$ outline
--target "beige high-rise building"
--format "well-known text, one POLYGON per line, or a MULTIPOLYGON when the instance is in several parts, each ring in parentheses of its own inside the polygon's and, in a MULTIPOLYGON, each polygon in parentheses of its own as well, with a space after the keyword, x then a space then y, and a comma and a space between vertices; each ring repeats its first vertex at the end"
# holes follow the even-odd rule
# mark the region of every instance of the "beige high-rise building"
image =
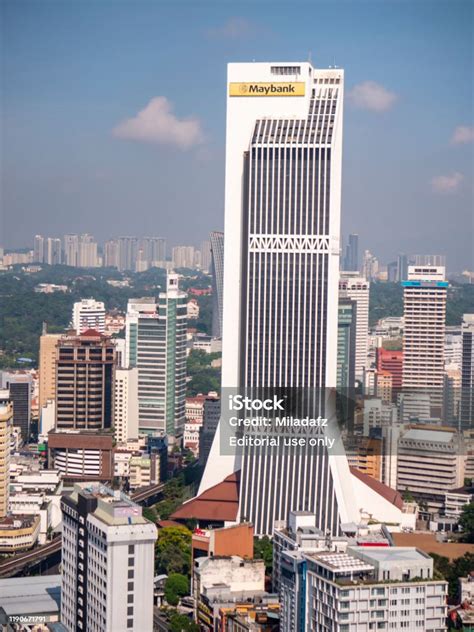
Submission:
POLYGON ((44 333, 40 338, 39 373, 39 411, 45 406, 48 400, 55 399, 56 360, 56 347, 57 343, 61 337, 61 334, 52 334, 44 333))
POLYGON ((12 412, 12 407, 8 400, 8 391, 2 390, 0 393, 0 519, 4 518, 8 512, 9 490, 9 472, 10 450, 10 436, 12 412))
POLYGON ((92 329, 79 336, 63 336, 58 345, 56 367, 56 410, 55 429, 60 430, 91 430, 95 431, 112 428, 113 422, 115 368, 116 360, 116 347, 114 342, 92 329))

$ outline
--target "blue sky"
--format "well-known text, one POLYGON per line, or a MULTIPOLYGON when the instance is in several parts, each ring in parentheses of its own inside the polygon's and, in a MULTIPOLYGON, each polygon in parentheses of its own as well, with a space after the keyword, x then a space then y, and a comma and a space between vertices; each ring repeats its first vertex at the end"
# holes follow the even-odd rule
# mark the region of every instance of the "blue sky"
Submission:
POLYGON ((30 246, 35 232, 60 236, 66 232, 88 231, 101 240, 124 234, 150 234, 167 237, 171 244, 201 242, 210 230, 223 227, 224 132, 226 64, 231 61, 297 61, 311 58, 315 66, 326 67, 335 63, 346 70, 346 95, 343 188, 343 232, 359 232, 362 249, 368 248, 385 263, 400 253, 446 253, 450 270, 473 269, 473 3, 457 1, 299 2, 192 2, 83 0, 2 2, 2 6, 2 231, 0 243, 8 247, 30 246), (118 126, 135 117, 157 97, 165 97, 144 113, 162 118, 162 128, 153 134, 121 133, 118 126), (183 120, 190 120, 191 143, 183 146, 183 120))

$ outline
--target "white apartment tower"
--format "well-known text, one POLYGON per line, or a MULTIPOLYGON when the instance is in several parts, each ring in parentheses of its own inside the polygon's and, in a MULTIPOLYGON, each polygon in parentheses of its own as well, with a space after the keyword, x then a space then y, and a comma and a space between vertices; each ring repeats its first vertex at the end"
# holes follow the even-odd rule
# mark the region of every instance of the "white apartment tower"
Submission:
POLYGON ((56 265, 61 263, 62 257, 62 246, 61 239, 48 237, 46 241, 45 256, 44 260, 47 264, 52 265, 56 265))
POLYGON ((172 261, 175 268, 191 268, 191 269, 195 267, 195 248, 192 246, 177 246, 172 249, 172 261))
MULTIPOLYGON (((232 389, 300 388, 317 390, 336 385, 340 215, 344 72, 340 69, 321 70, 304 63, 238 63, 228 65, 226 164, 223 342, 222 387, 232 389)), ((326 448, 274 455, 244 449, 240 456, 220 456, 220 428, 216 435, 201 486, 200 493, 222 479, 230 471, 241 470, 239 517, 253 522, 256 534, 272 534, 275 520, 286 520, 290 510, 308 510, 318 514, 318 527, 336 534, 343 523, 357 520, 349 468, 344 454, 330 455, 326 448)), ((330 417, 321 400, 308 413, 330 417)))
POLYGON ((71 495, 61 497, 61 507, 63 519, 62 544, 61 622, 69 632, 151 632, 153 628, 154 547, 157 536, 156 526, 142 516, 142 508, 120 492, 114 491, 99 483, 77 483, 71 495))
POLYGON ((88 330, 92 329, 104 335, 105 329, 105 307, 103 302, 96 301, 92 299, 82 299, 81 301, 75 302, 73 308, 72 321, 73 327, 77 335, 81 335, 88 330))
POLYGON ((355 374, 356 379, 363 380, 364 376, 364 372, 367 367, 369 316, 369 303, 370 283, 365 277, 360 276, 358 272, 343 271, 340 275, 339 286, 340 297, 347 297, 356 302, 356 331, 355 374))
POLYGON ((88 234, 83 234, 79 236, 78 251, 78 260, 77 265, 80 267, 98 267, 97 243, 92 235, 88 234))
POLYGON ((462 326, 462 350, 461 373, 461 398, 460 417, 464 428, 471 428, 474 418, 474 314, 464 314, 462 326))
POLYGON ((441 413, 444 375, 444 356, 447 283, 445 279, 445 268, 441 266, 408 266, 408 280, 401 282, 404 289, 404 327, 403 350, 403 391, 418 394, 426 394, 430 395, 431 413, 433 417, 439 417, 441 413))
POLYGON ((79 247, 79 236, 76 234, 68 234, 64 236, 64 249, 65 261, 66 265, 74 267, 78 267, 79 247))
POLYGON ((124 442, 131 438, 138 438, 138 368, 117 368, 115 374, 115 384, 114 397, 115 401, 114 410, 114 428, 115 440, 118 442, 124 442))
POLYGON ((38 263, 43 263, 45 258, 45 238, 41 235, 35 235, 34 241, 33 256, 33 262, 38 263))

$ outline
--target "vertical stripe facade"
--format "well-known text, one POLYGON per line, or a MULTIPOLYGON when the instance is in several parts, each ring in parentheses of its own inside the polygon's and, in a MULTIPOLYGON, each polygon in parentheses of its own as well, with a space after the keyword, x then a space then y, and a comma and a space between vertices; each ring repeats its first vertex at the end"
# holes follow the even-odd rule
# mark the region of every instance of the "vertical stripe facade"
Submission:
MULTIPOLYGON (((244 177, 243 292, 242 336, 244 357, 241 366, 241 385, 247 388, 288 388, 323 389, 327 384, 327 353, 328 292, 337 292, 337 279, 328 280, 329 258, 337 255, 331 252, 330 216, 331 166, 333 139, 338 120, 342 126, 342 106, 337 85, 329 86, 322 80, 315 81, 307 119, 263 118, 256 121, 249 149, 244 177)), ((306 510, 316 513, 318 527, 339 534, 340 520, 326 448, 301 449, 290 453, 265 452, 262 448, 245 448, 242 458, 240 517, 254 523, 256 535, 272 534, 275 520, 287 520, 289 510, 306 510)), ((322 402, 315 414, 324 413, 322 402)))

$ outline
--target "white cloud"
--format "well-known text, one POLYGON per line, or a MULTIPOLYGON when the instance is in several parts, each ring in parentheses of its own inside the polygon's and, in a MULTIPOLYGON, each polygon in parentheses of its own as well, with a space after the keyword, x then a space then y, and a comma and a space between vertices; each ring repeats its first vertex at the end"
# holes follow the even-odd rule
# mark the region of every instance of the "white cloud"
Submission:
POLYGON ((354 106, 359 108, 379 112, 385 111, 391 108, 394 104, 397 98, 395 93, 390 91, 382 85, 372 81, 365 81, 354 86, 349 93, 349 99, 354 106))
POLYGON ((209 36, 218 38, 229 39, 241 39, 255 34, 257 29, 254 24, 245 18, 237 17, 231 17, 222 25, 218 27, 209 29, 207 32, 209 36))
POLYGON ((439 193, 451 193, 457 191, 462 181, 464 176, 459 172, 455 172, 450 175, 443 175, 437 176, 432 178, 431 183, 433 191, 439 193))
POLYGON ((474 142, 474 127, 464 126, 457 126, 455 129, 451 138, 451 142, 454 144, 463 144, 467 143, 474 142))
POLYGON ((173 112, 171 103, 165 96, 159 96, 151 99, 149 103, 134 117, 125 120, 118 124, 112 131, 113 135, 119 138, 151 143, 173 145, 181 149, 186 150, 203 142, 204 136, 200 121, 196 118, 179 119, 173 112))

